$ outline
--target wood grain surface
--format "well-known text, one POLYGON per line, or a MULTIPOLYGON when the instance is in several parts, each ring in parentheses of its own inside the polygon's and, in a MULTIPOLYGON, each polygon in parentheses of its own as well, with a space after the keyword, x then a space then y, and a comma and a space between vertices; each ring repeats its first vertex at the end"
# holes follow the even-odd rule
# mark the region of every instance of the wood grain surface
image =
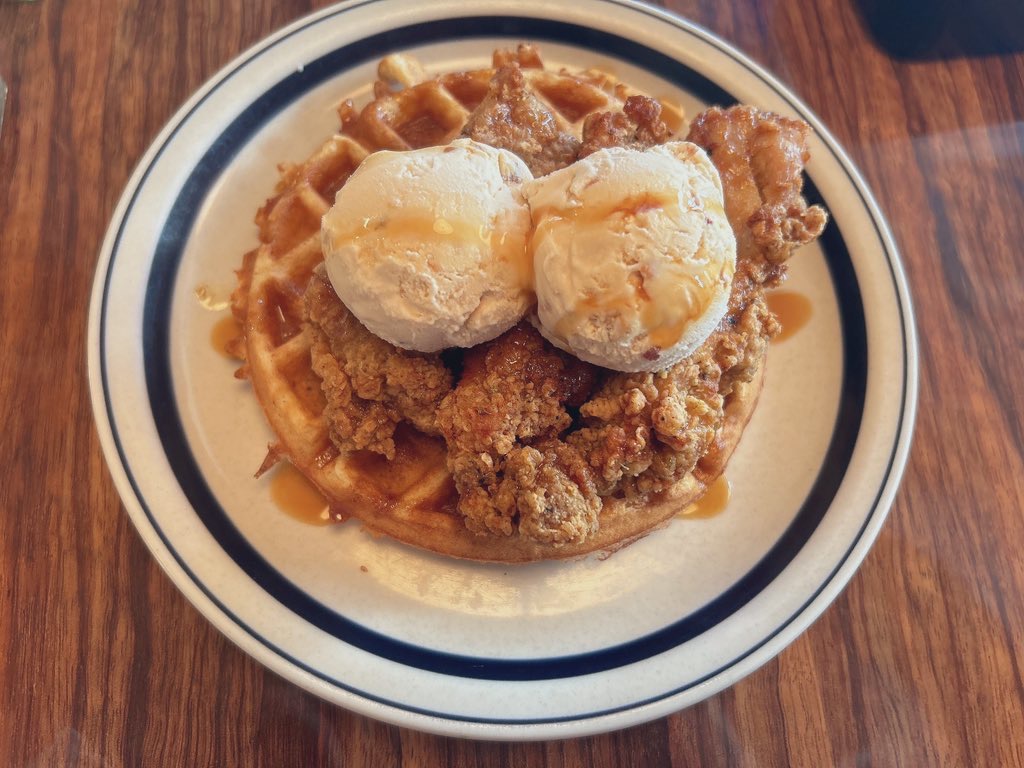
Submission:
POLYGON ((778 74, 806 100, 854 156, 888 216, 902 250, 915 302, 921 345, 920 407, 914 448, 897 502, 873 550, 845 592, 808 631, 772 662, 730 689, 688 710, 639 727, 585 739, 533 744, 480 743, 425 735, 376 722, 322 702, 263 669, 214 630, 165 578, 131 526, 105 467, 91 415, 84 362, 87 304, 100 241, 128 175, 160 128, 192 91, 244 48, 321 3, 292 0, 138 2, 87 0, 0 2, 0 74, 11 86, 0 144, 0 727, 0 765, 134 765, 607 766, 613 765, 1024 766, 1024 513, 1024 279, 1024 52, 962 53, 896 59, 873 42, 852 0, 745 2, 671 1, 668 7, 708 27, 778 74))

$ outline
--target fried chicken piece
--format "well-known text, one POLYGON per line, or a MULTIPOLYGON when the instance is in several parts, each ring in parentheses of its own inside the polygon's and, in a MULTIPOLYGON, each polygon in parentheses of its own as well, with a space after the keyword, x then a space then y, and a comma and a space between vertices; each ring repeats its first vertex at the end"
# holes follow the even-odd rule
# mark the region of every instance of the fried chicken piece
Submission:
POLYGON ((519 534, 539 542, 559 544, 583 541, 597 530, 599 513, 602 506, 590 469, 576 450, 560 440, 550 439, 536 445, 516 448, 507 456, 502 479, 494 498, 495 506, 506 520, 517 518, 519 534))
POLYGON ((605 496, 620 490, 627 494, 659 492, 691 470, 712 443, 723 422, 724 398, 717 392, 721 370, 715 360, 715 345, 706 343, 690 357, 663 371, 612 375, 597 392, 579 411, 587 426, 570 434, 566 441, 579 450, 599 479, 598 490, 605 496))
POLYGON ((527 89, 524 76, 517 64, 509 64, 498 69, 492 80, 487 94, 478 106, 469 116, 463 131, 464 136, 494 147, 506 149, 519 156, 527 165, 535 176, 541 176, 571 164, 576 158, 580 142, 572 134, 561 130, 553 113, 527 89))
MULTIPOLYGON (((551 347, 530 324, 524 322, 492 341, 466 351, 461 381, 440 404, 436 422, 448 444, 448 465, 460 495, 459 507, 470 530, 510 535, 515 531, 521 496, 537 481, 553 488, 563 484, 546 471, 529 473, 524 467, 530 464, 540 466, 533 454, 516 458, 518 492, 507 486, 498 504, 499 492, 509 455, 524 442, 555 438, 572 424, 566 406, 577 406, 589 396, 597 369, 551 347)), ((542 494, 549 508, 553 503, 549 494, 542 494)), ((554 457, 565 464, 565 456, 555 451, 554 457)), ((547 459, 545 467, 559 463, 553 459, 547 459)), ((579 473, 561 472, 570 479, 579 473)), ((554 510, 548 516, 565 513, 554 510)), ((522 504, 538 504, 524 499, 522 504)))
POLYGON ((582 158, 603 148, 614 147, 629 147, 643 149, 664 143, 669 140, 671 132, 661 118, 662 105, 655 99, 647 96, 636 95, 628 97, 621 111, 596 113, 587 117, 584 123, 582 133, 583 139, 577 158, 582 158))
POLYGON ((337 296, 321 264, 313 274, 305 294, 306 324, 313 341, 311 353, 313 368, 322 380, 322 389, 327 401, 326 414, 332 441, 340 450, 365 449, 393 458, 395 449, 393 436, 396 425, 404 419, 425 434, 439 434, 436 419, 437 407, 452 387, 452 375, 437 354, 424 354, 400 349, 372 334, 349 311, 337 296))
POLYGON ((565 439, 587 463, 593 473, 597 491, 600 496, 612 495, 619 491, 624 478, 634 478, 649 470, 653 461, 656 448, 652 440, 650 427, 642 423, 640 419, 625 419, 619 422, 600 423, 596 426, 584 427, 570 433, 565 439))
POLYGON ((718 390, 724 396, 731 394, 736 384, 751 381, 767 351, 769 342, 782 330, 778 320, 768 307, 764 294, 759 292, 745 307, 728 315, 709 341, 713 345, 716 362, 722 372, 718 390))
POLYGON ((713 107, 699 114, 691 124, 687 139, 707 150, 722 179, 726 213, 737 239, 737 266, 730 303, 730 313, 740 310, 754 297, 753 291, 781 284, 784 274, 784 264, 796 247, 806 244, 820 235, 827 221, 827 213, 819 206, 808 207, 802 196, 804 165, 809 158, 807 143, 809 127, 805 122, 746 106, 736 106, 726 109, 713 107))

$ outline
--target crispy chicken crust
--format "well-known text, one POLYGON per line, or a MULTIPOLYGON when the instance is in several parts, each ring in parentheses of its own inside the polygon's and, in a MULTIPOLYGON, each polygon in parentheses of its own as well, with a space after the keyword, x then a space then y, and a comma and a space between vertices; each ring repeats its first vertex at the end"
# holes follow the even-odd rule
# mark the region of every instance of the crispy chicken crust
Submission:
POLYGON ((521 511, 533 510, 531 527, 538 531, 557 528, 565 531, 590 529, 580 522, 564 522, 575 516, 568 507, 583 509, 587 504, 577 504, 593 496, 582 473, 565 469, 573 460, 557 438, 573 423, 566 406, 577 406, 589 395, 597 369, 550 346, 534 328, 524 321, 495 340, 466 351, 461 379, 455 388, 440 404, 436 421, 448 445, 448 464, 460 496, 459 508, 471 530, 509 535, 522 526, 521 511), (524 444, 546 438, 556 444, 541 452, 515 452, 524 444), (564 520, 560 525, 536 517, 546 509, 548 518, 564 520), (578 488, 571 494, 549 492, 555 488, 568 489, 571 484, 578 488), (539 482, 550 488, 546 494, 531 486, 539 482), (565 496, 567 508, 560 508, 558 498, 565 496), (546 500, 540 505, 537 492, 546 500), (535 493, 532 502, 526 492, 535 493))
POLYGON ((584 121, 581 146, 577 158, 583 158, 603 148, 616 147, 629 147, 642 149, 664 143, 670 139, 671 133, 661 116, 662 106, 657 100, 647 96, 635 95, 628 97, 621 112, 604 112, 591 115, 584 121))
POLYGON ((693 468, 711 444, 722 424, 724 400, 717 390, 720 372, 713 358, 714 345, 706 344, 696 354, 664 371, 612 375, 580 411, 586 427, 570 434, 568 440, 586 459, 600 479, 599 488, 603 495, 621 494, 631 496, 664 490, 693 468))
POLYGON ((583 541, 598 529, 598 518, 602 505, 592 473, 580 454, 571 446, 557 439, 550 439, 533 446, 525 446, 514 449, 505 461, 504 472, 495 497, 495 507, 518 522, 518 531, 522 535, 539 542, 559 544, 583 541))
POLYGON ((827 213, 819 206, 808 207, 803 197, 803 167, 809 158, 808 141, 809 126, 804 122, 746 106, 735 106, 727 109, 712 107, 699 114, 691 124, 687 138, 707 151, 722 180, 726 213, 737 239, 737 266, 730 302, 730 314, 747 305, 756 291, 778 286, 784 277, 784 264, 796 247, 809 243, 820 235, 827 221, 827 213))
POLYGON ((463 131, 464 136, 494 147, 506 149, 518 155, 527 165, 534 176, 542 176, 572 163, 576 158, 581 143, 576 137, 560 129, 553 113, 529 91, 522 73, 516 64, 506 64, 498 69, 483 100, 469 117, 463 131))
POLYGON ((313 274, 305 295, 307 328, 312 335, 312 366, 322 380, 322 389, 327 400, 326 412, 332 441, 341 450, 365 449, 394 458, 394 429, 404 419, 425 434, 438 434, 436 415, 439 404, 452 388, 452 375, 437 354, 425 354, 399 349, 368 331, 338 298, 321 264, 313 274))

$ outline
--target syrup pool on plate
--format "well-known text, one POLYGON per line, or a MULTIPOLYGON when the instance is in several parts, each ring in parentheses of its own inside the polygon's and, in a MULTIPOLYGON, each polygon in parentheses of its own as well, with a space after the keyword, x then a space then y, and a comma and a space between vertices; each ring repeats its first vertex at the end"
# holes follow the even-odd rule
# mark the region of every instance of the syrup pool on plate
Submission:
POLYGON ((773 340, 777 342, 783 341, 791 337, 807 324, 813 313, 813 306, 809 298, 803 294, 793 291, 777 290, 768 292, 766 296, 769 309, 776 315, 782 327, 782 332, 773 340))
POLYGON ((708 488, 705 494, 695 502, 691 504, 677 516, 688 519, 702 519, 717 516, 725 510, 731 496, 731 486, 725 475, 720 475, 708 488))
POLYGON ((323 526, 332 523, 330 511, 327 502, 317 488, 290 464, 282 463, 275 470, 270 483, 270 495, 275 504, 289 516, 304 523, 323 526))
POLYGON ((233 357, 227 349, 229 343, 241 335, 241 331, 239 325, 231 315, 223 318, 216 323, 211 332, 210 338, 213 348, 219 353, 227 357, 233 357))

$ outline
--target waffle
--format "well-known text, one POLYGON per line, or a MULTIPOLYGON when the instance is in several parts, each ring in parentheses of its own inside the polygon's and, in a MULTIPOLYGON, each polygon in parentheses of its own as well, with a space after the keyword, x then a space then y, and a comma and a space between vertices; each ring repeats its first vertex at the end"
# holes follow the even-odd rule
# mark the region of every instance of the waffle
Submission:
MULTIPOLYGON (((497 67, 512 61, 519 65, 530 90, 551 110, 559 129, 580 138, 585 119, 593 113, 619 109, 633 90, 606 73, 591 70, 575 74, 545 70, 534 48, 524 45, 515 51, 495 52, 494 68, 429 77, 415 59, 399 53, 381 61, 373 100, 360 111, 348 100, 338 108, 342 128, 302 164, 283 166, 276 192, 256 214, 261 246, 245 255, 231 307, 244 333, 230 348, 245 362, 236 375, 249 380, 277 437, 257 475, 284 458, 316 485, 328 500, 334 519, 358 518, 369 531, 450 556, 489 561, 516 562, 579 556, 597 550, 612 550, 634 540, 687 507, 720 474, 755 404, 761 378, 738 388, 726 406, 726 421, 712 467, 705 464, 701 479, 689 474, 668 493, 654 500, 605 499, 598 532, 582 543, 556 546, 519 537, 481 536, 467 530, 457 509, 458 497, 445 465, 446 447, 442 439, 427 436, 403 425, 395 435, 396 455, 392 460, 364 451, 340 453, 329 438, 320 379, 311 368, 311 337, 303 326, 303 294, 314 269, 321 263, 320 221, 343 184, 367 154, 380 149, 403 150, 446 143, 461 134, 469 115, 484 97, 497 67)), ((673 130, 682 126, 683 116, 674 105, 664 104, 664 119, 673 130)))
MULTIPOLYGON (((531 92, 551 113, 558 129, 581 139, 584 121, 591 114, 620 109, 627 98, 640 93, 611 75, 594 68, 575 73, 546 70, 534 46, 521 45, 515 51, 501 50, 494 53, 493 68, 443 74, 431 78, 412 56, 395 54, 383 58, 378 67, 378 79, 374 84, 374 100, 360 111, 347 99, 339 108, 343 133, 368 150, 405 150, 446 143, 459 136, 471 112, 480 104, 497 69, 512 62, 518 65, 531 92)), ((684 116, 679 106, 662 100, 662 118, 674 133, 683 126, 684 116)))

